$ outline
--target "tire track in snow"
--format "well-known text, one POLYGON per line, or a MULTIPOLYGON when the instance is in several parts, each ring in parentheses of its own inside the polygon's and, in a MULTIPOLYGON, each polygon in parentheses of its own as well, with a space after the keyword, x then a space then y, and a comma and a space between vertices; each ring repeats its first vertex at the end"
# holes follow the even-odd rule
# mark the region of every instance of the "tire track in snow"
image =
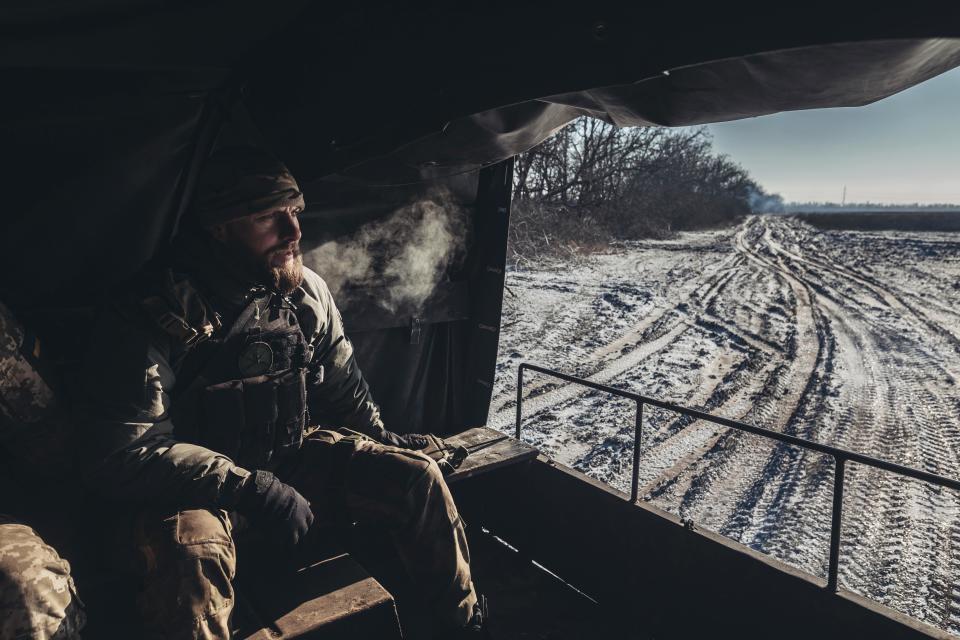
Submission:
MULTIPOLYGON (((810 291, 770 250, 765 226, 760 218, 751 218, 734 239, 736 250, 758 269, 772 272, 789 287, 795 300, 795 330, 791 357, 771 363, 773 370, 737 392, 736 398, 759 398, 733 418, 775 430, 782 429, 798 406, 815 368, 819 349, 819 335, 814 318, 810 291)), ((646 485, 652 499, 665 498, 667 489, 674 498, 680 497, 680 515, 698 517, 708 501, 710 513, 708 525, 716 528, 718 524, 744 517, 736 511, 737 500, 733 499, 722 506, 720 496, 733 497, 747 490, 747 476, 721 472, 720 467, 738 465, 752 474, 763 470, 759 460, 770 455, 768 451, 777 446, 768 440, 721 428, 696 451, 687 455, 654 482, 646 485), (735 464, 731 453, 735 442, 740 453, 735 464)), ((720 410, 721 415, 731 414, 720 410)))
MULTIPOLYGON (((588 371, 580 375, 596 382, 607 382, 628 368, 625 364, 627 358, 631 366, 641 359, 648 357, 668 344, 670 340, 663 340, 668 335, 674 339, 690 326, 684 320, 686 314, 682 309, 694 298, 709 299, 733 276, 737 260, 728 258, 705 282, 673 304, 654 310, 640 322, 632 327, 617 339, 601 346, 588 355, 580 366, 588 371), (667 324, 667 329, 657 329, 667 324)), ((524 387, 524 407, 535 398, 539 398, 538 407, 549 401, 559 402, 563 399, 571 396, 558 390, 570 386, 544 376, 538 376, 524 387)), ((491 401, 489 426, 502 430, 512 419, 516 398, 515 393, 506 391, 491 401)), ((579 394, 586 392, 581 386, 579 394)))
MULTIPOLYGON (((731 239, 735 252, 704 274, 678 265, 675 274, 696 280, 680 303, 659 306, 630 330, 592 351, 588 369, 600 378, 655 395, 754 423, 953 477, 960 476, 960 390, 956 364, 960 293, 945 288, 939 300, 925 300, 943 278, 909 288, 923 273, 941 263, 920 261, 908 277, 897 281, 895 271, 870 256, 871 245, 857 231, 824 235, 797 221, 780 218, 750 218, 731 239), (698 364, 699 370, 689 375, 659 377, 668 368, 698 364), (625 368, 615 362, 647 346, 625 368)), ((817 455, 796 453, 760 438, 649 412, 639 479, 658 504, 813 573, 825 574, 833 475, 832 459, 817 455)), ((960 496, 870 468, 848 465, 840 581, 846 587, 954 633, 960 633, 960 496)), ((528 429, 545 443, 556 442, 565 420, 581 425, 572 450, 578 468, 622 488, 628 483, 633 411, 620 415, 599 397, 567 391, 545 380, 531 385, 528 429), (547 427, 533 420, 552 411, 562 415, 547 427), (590 412, 600 411, 615 427, 597 424, 590 412)), ((886 238, 883 256, 928 255, 923 248, 899 250, 895 239, 886 238)), ((511 424, 514 393, 504 392, 499 407, 511 424)))

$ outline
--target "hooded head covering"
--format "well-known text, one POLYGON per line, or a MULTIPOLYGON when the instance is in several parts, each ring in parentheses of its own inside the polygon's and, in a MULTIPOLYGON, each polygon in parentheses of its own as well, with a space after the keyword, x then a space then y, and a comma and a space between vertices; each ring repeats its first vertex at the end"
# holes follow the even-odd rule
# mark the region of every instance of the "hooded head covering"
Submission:
POLYGON ((227 222, 280 207, 304 208, 304 198, 295 180, 284 164, 267 151, 253 147, 226 147, 217 150, 209 157, 200 174, 191 208, 188 216, 195 225, 208 226, 227 222))

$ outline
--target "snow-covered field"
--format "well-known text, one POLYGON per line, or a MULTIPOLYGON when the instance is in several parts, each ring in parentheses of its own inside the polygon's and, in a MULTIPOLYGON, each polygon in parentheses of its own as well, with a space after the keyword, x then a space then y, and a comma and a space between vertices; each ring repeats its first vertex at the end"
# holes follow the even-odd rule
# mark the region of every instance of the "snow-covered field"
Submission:
MULTIPOLYGON (((956 478, 960 470, 960 233, 823 231, 783 217, 753 217, 735 229, 685 234, 677 240, 637 242, 575 265, 555 265, 508 271, 498 369, 489 424, 506 431, 514 427, 516 366, 524 360, 661 399, 956 478)), ((640 495, 647 501, 817 575, 826 576, 833 478, 833 459, 648 407, 644 414, 643 451, 640 463, 640 495)), ((841 585, 937 626, 960 634, 960 494, 852 463, 847 469, 840 569, 841 585)), ((629 491, 635 407, 633 403, 530 373, 525 388, 523 436, 547 454, 621 490, 629 491)))

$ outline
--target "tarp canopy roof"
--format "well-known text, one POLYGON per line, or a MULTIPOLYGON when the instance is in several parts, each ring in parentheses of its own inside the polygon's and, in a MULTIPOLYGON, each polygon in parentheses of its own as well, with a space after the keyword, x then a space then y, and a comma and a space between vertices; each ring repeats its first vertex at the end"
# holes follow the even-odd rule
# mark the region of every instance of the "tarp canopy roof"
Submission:
POLYGON ((241 90, 257 127, 303 182, 339 173, 378 183, 400 183, 491 164, 529 148, 577 115, 592 115, 620 125, 656 124, 674 126, 720 121, 796 109, 867 104, 960 65, 960 8, 942 8, 928 14, 900 6, 872 4, 868 10, 834 3, 641 3, 599 2, 569 4, 508 2, 417 4, 354 1, 340 6, 296 0, 186 3, 150 0, 19 0, 0 8, 0 70, 10 95, 87 90, 162 94, 222 90, 226 95, 241 90))

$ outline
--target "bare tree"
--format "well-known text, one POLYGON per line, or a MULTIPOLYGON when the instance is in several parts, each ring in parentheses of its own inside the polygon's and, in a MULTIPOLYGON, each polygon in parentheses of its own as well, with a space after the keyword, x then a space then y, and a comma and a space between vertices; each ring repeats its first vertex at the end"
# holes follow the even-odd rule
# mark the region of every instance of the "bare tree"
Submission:
POLYGON ((704 128, 670 130, 657 127, 617 128, 597 119, 578 118, 539 146, 517 157, 515 165, 514 200, 515 212, 510 241, 513 254, 521 261, 525 257, 532 259, 544 253, 561 254, 607 245, 612 238, 662 237, 681 230, 726 224, 749 212, 757 194, 769 198, 739 165, 713 150, 711 138, 704 128))
POLYGON ((619 195, 630 173, 644 169, 657 154, 661 140, 667 137, 664 129, 648 127, 620 129, 595 119, 580 118, 537 147, 518 157, 515 172, 515 199, 560 205, 572 209, 595 207, 619 195))

